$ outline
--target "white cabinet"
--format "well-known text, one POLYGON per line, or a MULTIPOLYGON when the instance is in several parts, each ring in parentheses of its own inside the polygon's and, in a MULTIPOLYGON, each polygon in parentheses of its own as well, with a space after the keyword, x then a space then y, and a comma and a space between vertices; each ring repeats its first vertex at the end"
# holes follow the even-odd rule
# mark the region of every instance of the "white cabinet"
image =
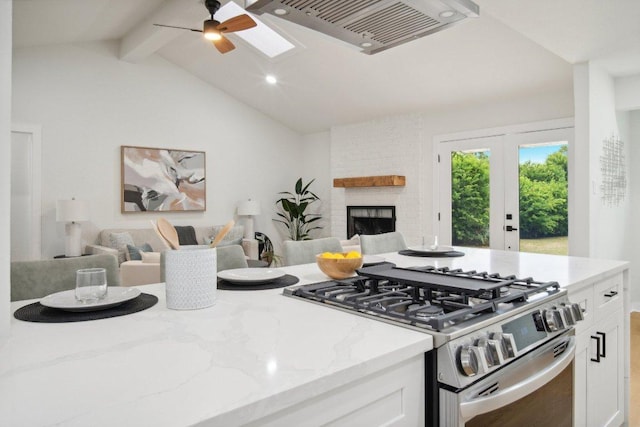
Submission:
POLYGON ((332 391, 319 395, 299 404, 248 424, 244 427, 318 426, 317 425, 336 427, 366 426, 407 427, 423 426, 425 422, 425 384, 424 355, 419 355, 379 372, 370 375, 352 383, 348 383, 332 391))
POLYGON ((569 297, 572 302, 577 302, 586 309, 584 322, 580 322, 577 327, 574 389, 575 401, 574 426, 621 426, 624 421, 625 394, 624 389, 624 354, 625 350, 623 306, 623 275, 619 274, 601 281, 591 286, 573 292, 569 288, 569 297))

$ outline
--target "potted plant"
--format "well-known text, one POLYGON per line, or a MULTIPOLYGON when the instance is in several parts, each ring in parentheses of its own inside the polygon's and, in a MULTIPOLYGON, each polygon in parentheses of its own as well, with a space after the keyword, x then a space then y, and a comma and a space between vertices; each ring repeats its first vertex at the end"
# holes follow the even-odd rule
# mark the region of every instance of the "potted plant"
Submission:
POLYGON ((315 181, 313 179, 305 185, 300 177, 295 184, 295 194, 287 191, 278 193, 288 197, 283 197, 276 201, 276 205, 279 209, 276 213, 279 218, 273 220, 283 224, 287 229, 288 235, 291 240, 311 240, 310 231, 323 228, 318 225, 318 221, 322 218, 320 214, 306 212, 310 205, 320 200, 318 196, 309 190, 309 186, 315 181))

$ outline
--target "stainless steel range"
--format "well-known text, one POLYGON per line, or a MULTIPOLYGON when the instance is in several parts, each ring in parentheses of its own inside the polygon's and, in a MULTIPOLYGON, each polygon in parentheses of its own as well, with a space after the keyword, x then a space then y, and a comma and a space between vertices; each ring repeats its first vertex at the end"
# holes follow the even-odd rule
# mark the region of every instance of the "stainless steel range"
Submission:
POLYGON ((431 426, 514 425, 531 425, 548 422, 555 426, 572 424, 573 379, 572 365, 575 348, 572 325, 583 319, 583 310, 579 305, 570 303, 564 290, 555 282, 538 282, 531 278, 519 278, 481 272, 429 267, 399 268, 390 263, 360 269, 357 277, 341 280, 332 280, 289 288, 284 291, 285 295, 304 299, 425 332, 433 336, 435 350, 426 354, 427 385, 426 396, 426 424, 431 426))

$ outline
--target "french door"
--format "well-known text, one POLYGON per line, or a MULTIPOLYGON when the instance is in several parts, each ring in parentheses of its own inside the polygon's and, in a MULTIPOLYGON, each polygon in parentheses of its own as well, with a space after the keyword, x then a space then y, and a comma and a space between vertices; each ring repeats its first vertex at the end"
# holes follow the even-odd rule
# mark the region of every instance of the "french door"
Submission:
POLYGON ((569 127, 553 129, 524 131, 437 141, 436 152, 438 163, 436 180, 438 215, 437 233, 442 243, 457 245, 530 252, 568 254, 568 144, 572 142, 573 129, 569 127))

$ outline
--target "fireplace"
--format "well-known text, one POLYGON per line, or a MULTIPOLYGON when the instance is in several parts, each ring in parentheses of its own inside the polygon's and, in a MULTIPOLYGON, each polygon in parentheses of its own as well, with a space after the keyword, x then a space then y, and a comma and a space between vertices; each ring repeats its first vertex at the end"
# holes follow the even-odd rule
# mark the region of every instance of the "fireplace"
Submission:
POLYGON ((395 225, 396 219, 395 210, 395 206, 347 206, 347 238, 351 238, 354 234, 363 235, 361 234, 369 235, 378 234, 395 231, 395 225))

